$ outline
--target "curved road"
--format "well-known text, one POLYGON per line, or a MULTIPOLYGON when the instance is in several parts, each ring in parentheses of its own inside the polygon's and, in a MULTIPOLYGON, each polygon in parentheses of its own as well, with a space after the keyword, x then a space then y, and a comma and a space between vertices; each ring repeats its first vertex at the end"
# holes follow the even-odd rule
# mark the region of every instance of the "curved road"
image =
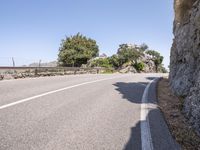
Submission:
MULTIPOLYGON (((13 80, 0 82, 0 149, 3 150, 117 150, 142 149, 141 128, 141 106, 143 94, 147 84, 155 78, 161 76, 161 74, 127 74, 123 75, 119 74, 113 75, 83 75, 26 79, 13 80)), ((159 144, 156 144, 153 131, 151 131, 152 140, 154 149, 159 148, 159 144)))

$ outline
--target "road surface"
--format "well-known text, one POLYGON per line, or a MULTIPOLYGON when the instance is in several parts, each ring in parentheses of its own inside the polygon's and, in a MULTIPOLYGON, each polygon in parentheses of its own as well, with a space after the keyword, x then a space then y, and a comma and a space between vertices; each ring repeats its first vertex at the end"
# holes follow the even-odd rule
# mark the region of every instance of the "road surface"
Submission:
MULTIPOLYGON (((160 77, 162 74, 116 74, 114 75, 86 75, 66 76, 25 79, 2 81, 0 83, 0 150, 118 150, 145 149, 145 143, 148 149, 149 144, 152 149, 174 148, 169 145, 173 145, 173 141, 167 140, 169 135, 163 131, 163 125, 159 123, 164 120, 159 121, 159 115, 156 111, 148 112, 149 117, 147 126, 141 126, 145 120, 141 120, 142 116, 145 112, 142 107, 142 99, 144 99, 144 93, 145 89, 151 91, 146 95, 151 97, 152 88, 146 89, 148 83, 152 82, 155 77, 160 77), (150 139, 144 139, 150 135, 150 139), (151 120, 150 112, 153 115, 151 120), (149 130, 150 133, 145 133, 149 130)), ((154 102, 148 101, 152 106, 154 106, 154 102)))

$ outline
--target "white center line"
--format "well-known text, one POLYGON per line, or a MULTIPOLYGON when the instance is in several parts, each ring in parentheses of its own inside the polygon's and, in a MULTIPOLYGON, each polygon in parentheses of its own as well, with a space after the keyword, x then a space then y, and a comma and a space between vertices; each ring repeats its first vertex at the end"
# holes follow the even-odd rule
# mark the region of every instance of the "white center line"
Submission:
POLYGON ((0 106, 0 110, 16 105, 26 102, 30 101, 34 99, 35 99, 48 95, 52 94, 66 90, 70 89, 84 85, 85 85, 89 84, 103 81, 108 80, 114 79, 117 78, 122 78, 120 77, 114 77, 110 78, 102 79, 86 82, 70 86, 55 90, 43 93, 43 94, 36 95, 31 97, 15 101, 15 102, 7 104, 0 106))

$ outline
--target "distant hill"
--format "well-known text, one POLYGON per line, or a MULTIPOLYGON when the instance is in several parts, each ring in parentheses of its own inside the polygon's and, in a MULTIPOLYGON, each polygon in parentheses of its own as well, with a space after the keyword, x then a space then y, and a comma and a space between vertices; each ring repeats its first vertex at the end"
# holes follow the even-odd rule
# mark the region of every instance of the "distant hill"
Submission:
MULTIPOLYGON (((50 62, 42 63, 41 62, 40 67, 57 67, 57 61, 54 61, 50 62)), ((28 66, 31 67, 38 67, 39 65, 39 63, 32 63, 28 66)))

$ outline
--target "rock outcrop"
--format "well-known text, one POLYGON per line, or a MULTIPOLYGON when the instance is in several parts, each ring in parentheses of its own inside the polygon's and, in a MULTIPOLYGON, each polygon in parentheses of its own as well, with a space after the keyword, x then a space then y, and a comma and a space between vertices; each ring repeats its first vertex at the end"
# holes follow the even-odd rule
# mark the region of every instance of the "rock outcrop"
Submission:
POLYGON ((137 73, 137 70, 132 66, 128 66, 119 70, 119 73, 137 73))
MULTIPOLYGON (((143 72, 148 73, 155 73, 156 71, 156 67, 154 61, 153 62, 152 57, 144 52, 144 55, 140 57, 142 58, 139 59, 139 62, 143 62, 144 63, 144 67, 143 72)), ((160 72, 159 69, 158 71, 160 72)))
POLYGON ((200 0, 175 0, 174 5, 175 10, 174 31, 174 40, 171 51, 170 74, 170 84, 175 94, 184 98, 184 106, 183 110, 186 116, 189 120, 191 124, 196 130, 200 136, 200 0))

